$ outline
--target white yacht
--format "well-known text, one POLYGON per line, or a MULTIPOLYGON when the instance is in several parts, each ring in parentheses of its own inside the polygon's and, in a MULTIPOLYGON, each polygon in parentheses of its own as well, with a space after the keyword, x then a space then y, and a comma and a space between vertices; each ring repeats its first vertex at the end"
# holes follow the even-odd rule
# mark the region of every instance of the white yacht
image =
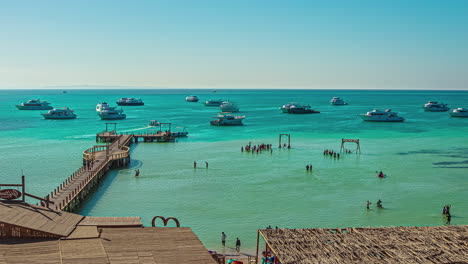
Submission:
POLYGON ((292 114, 305 114, 320 113, 320 111, 315 110, 311 109, 311 106, 309 105, 294 105, 287 109, 287 113, 292 114))
POLYGON ((204 104, 206 106, 213 106, 218 107, 223 104, 223 100, 219 99, 209 99, 211 100, 207 100, 204 104))
POLYGON ((447 104, 440 103, 433 101, 429 101, 428 103, 424 105, 424 110, 427 112, 445 112, 449 110, 450 108, 447 107, 447 104))
POLYGON ((121 98, 115 103, 120 106, 135 106, 144 105, 143 101, 139 98, 121 98))
POLYGON ((290 102, 280 107, 280 109, 281 109, 283 113, 286 113, 290 112, 288 110, 292 107, 300 106, 300 104, 296 102, 290 102))
POLYGON ((72 110, 67 107, 62 108, 64 109, 53 109, 48 111, 48 113, 44 113, 40 115, 43 115, 45 119, 73 119, 77 117, 73 110, 72 110))
POLYGON ((237 105, 231 102, 226 101, 221 104, 223 105, 220 105, 220 108, 222 112, 239 112, 239 109, 237 105))
POLYGON ((101 118, 103 120, 111 120, 124 119, 126 118, 126 114, 124 114, 122 109, 117 109, 114 107, 110 107, 106 109, 102 109, 98 114, 101 118))
POLYGON ((449 114, 453 117, 468 117, 468 109, 462 108, 457 108, 455 109, 449 114))
POLYGON ((199 100, 200 99, 196 96, 192 95, 188 96, 184 99, 188 102, 198 102, 199 100))
POLYGON ((210 121, 211 126, 212 125, 221 126, 234 126, 243 125, 242 120, 246 117, 244 116, 234 116, 227 114, 220 114, 216 117, 216 120, 210 121))
POLYGON ((343 101, 344 100, 339 97, 333 97, 330 102, 332 106, 333 105, 347 105, 347 103, 343 101))
POLYGON ((110 105, 105 102, 104 102, 97 104, 96 109, 97 112, 101 112, 103 110, 111 109, 115 109, 115 107, 110 107, 110 105))
POLYGON ((391 109, 386 109, 385 111, 381 111, 375 109, 361 116, 364 121, 377 122, 400 122, 404 121, 404 118, 399 116, 397 112, 392 112, 391 109))
POLYGON ((38 99, 32 99, 15 106, 20 110, 49 110, 54 108, 46 101, 42 101, 38 99))

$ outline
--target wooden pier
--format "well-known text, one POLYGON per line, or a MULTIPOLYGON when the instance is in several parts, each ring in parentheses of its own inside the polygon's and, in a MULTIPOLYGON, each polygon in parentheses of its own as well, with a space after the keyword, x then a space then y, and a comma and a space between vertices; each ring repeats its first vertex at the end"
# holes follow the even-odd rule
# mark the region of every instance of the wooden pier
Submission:
POLYGON ((108 145, 96 145, 83 151, 83 165, 67 178, 48 195, 43 199, 51 203, 41 202, 41 205, 50 207, 55 210, 72 211, 83 202, 94 187, 98 185, 100 181, 111 168, 118 168, 130 165, 130 145, 139 141, 148 142, 173 142, 174 138, 170 132, 166 132, 158 131, 157 133, 125 134, 119 134, 114 131, 106 131, 96 134, 96 142, 104 142, 108 145))

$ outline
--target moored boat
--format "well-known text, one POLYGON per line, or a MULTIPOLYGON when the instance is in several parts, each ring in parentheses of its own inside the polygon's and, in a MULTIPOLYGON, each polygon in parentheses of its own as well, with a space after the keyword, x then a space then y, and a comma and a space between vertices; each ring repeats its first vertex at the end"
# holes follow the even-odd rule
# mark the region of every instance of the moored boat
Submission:
POLYGON ((423 107, 426 112, 445 112, 449 110, 450 109, 447 105, 447 104, 440 103, 433 101, 429 101, 428 103, 423 106, 425 107, 423 107))
POLYGON ((205 107, 206 106, 211 106, 218 107, 223 104, 223 100, 219 99, 211 99, 204 102, 205 107))
POLYGON ((339 97, 333 97, 330 102, 332 106, 333 105, 346 105, 349 103, 344 102, 343 99, 342 99, 339 97))
POLYGON ((284 113, 288 113, 288 109, 292 107, 293 106, 300 106, 300 104, 296 102, 288 102, 288 103, 280 107, 281 111, 284 113))
POLYGON ((137 106, 144 105, 144 102, 139 98, 121 98, 115 103, 120 106, 137 106))
POLYGON ((98 114, 101 118, 103 120, 113 120, 124 119, 126 118, 126 114, 124 114, 122 109, 117 109, 114 107, 109 107, 109 108, 101 110, 98 114))
POLYGON ((198 102, 199 100, 199 98, 198 97, 194 95, 189 95, 191 96, 188 96, 184 99, 188 102, 198 102))
POLYGON ((320 113, 320 111, 314 110, 308 105, 294 105, 287 109, 287 110, 289 114, 307 114, 320 113))
POLYGON ((15 106, 20 110, 50 110, 54 108, 46 101, 42 101, 38 99, 32 99, 15 106))
POLYGON ((462 108, 457 108, 455 109, 449 114, 453 117, 468 117, 468 109, 462 108))
POLYGON ((108 109, 112 108, 116 108, 114 107, 110 107, 110 105, 105 102, 103 102, 98 104, 97 103, 96 110, 98 112, 102 112, 100 111, 108 109))
POLYGON ((61 109, 54 109, 50 110, 46 113, 40 114, 43 115, 45 119, 73 119, 77 117, 73 110, 72 110, 67 107, 65 107, 61 109))
POLYGON ((233 116, 229 114, 220 114, 216 117, 216 120, 209 121, 211 125, 222 126, 236 126, 243 125, 243 123, 242 122, 245 117, 246 116, 233 116))
POLYGON ((223 112, 239 112, 239 109, 237 105, 231 102, 225 101, 220 106, 220 110, 223 112))
POLYGON ((405 118, 398 116, 398 112, 392 112, 391 109, 387 109, 383 111, 375 109, 365 114, 361 115, 361 117, 364 121, 375 122, 403 122, 405 118))

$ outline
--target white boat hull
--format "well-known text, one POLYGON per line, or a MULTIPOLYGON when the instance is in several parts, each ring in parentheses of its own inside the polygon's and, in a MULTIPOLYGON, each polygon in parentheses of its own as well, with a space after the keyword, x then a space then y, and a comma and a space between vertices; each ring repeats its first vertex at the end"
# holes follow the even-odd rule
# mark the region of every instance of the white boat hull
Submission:
POLYGON ((50 110, 54 108, 51 106, 30 106, 16 105, 16 107, 20 110, 50 110))
POLYGON ((424 107, 424 111, 427 112, 446 112, 451 108, 440 108, 428 107, 424 107))
POLYGON ((76 115, 72 115, 60 116, 55 115, 41 114, 43 115, 45 119, 75 119, 77 116, 76 115))
POLYGON ((379 116, 373 116, 361 115, 361 117, 364 121, 371 122, 403 122, 404 120, 404 118, 403 117, 399 117, 379 116))
POLYGON ((452 112, 449 114, 453 117, 468 117, 468 112, 452 112))

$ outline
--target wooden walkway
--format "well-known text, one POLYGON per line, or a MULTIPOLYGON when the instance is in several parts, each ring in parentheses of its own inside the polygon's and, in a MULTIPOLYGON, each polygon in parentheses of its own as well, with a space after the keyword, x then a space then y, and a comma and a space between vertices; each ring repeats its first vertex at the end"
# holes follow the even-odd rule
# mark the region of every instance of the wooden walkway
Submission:
POLYGON ((83 166, 76 171, 54 190, 48 197, 53 204, 49 206, 56 210, 63 210, 70 211, 85 198, 90 189, 96 185, 98 181, 110 168, 113 165, 121 166, 126 165, 130 162, 130 150, 128 146, 132 141, 133 135, 111 135, 116 138, 111 144, 102 146, 95 146, 83 152, 83 166))

